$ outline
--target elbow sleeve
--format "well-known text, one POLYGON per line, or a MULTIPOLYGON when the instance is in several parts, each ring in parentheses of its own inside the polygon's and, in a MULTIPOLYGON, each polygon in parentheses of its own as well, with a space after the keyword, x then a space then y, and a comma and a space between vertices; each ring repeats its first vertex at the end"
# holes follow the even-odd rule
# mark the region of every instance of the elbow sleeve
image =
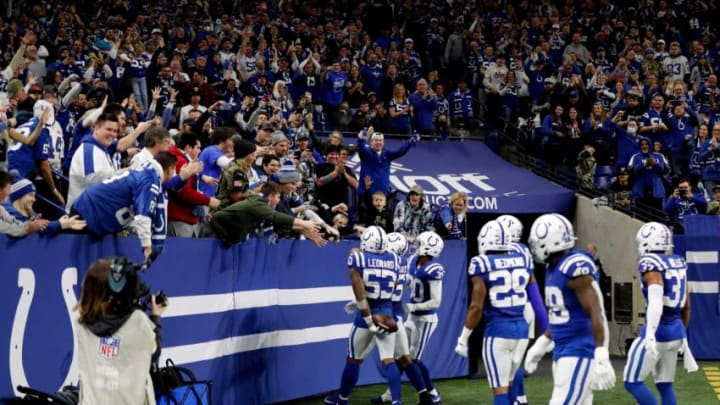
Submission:
POLYGON ((658 327, 662 313, 663 307, 663 286, 658 284, 652 284, 648 286, 647 292, 648 302, 646 312, 646 336, 654 336, 658 327))

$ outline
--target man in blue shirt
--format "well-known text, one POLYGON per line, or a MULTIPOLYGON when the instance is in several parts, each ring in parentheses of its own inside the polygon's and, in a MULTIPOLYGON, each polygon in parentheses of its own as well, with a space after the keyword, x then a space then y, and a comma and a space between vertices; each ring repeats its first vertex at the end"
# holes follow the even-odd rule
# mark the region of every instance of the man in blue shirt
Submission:
POLYGON ((164 236, 166 232, 165 211, 160 207, 166 207, 162 185, 175 175, 176 158, 168 152, 160 152, 144 166, 135 170, 126 170, 115 176, 86 188, 74 202, 71 209, 71 215, 78 215, 87 222, 87 230, 93 235, 98 237, 118 232, 124 229, 130 230, 139 237, 146 259, 150 257, 152 253, 161 251, 165 239, 153 236, 164 236))
POLYGON ((379 132, 375 132, 372 127, 368 129, 367 134, 363 131, 358 132, 358 151, 361 162, 359 193, 361 200, 366 193, 372 194, 377 191, 380 191, 387 195, 390 188, 390 169, 392 161, 401 157, 409 151, 411 146, 415 144, 417 140, 414 136, 397 149, 387 150, 384 147, 384 135, 379 132), (370 137, 370 144, 368 145, 366 138, 368 134, 370 137))
POLYGON ((684 218, 693 215, 704 214, 707 209, 707 203, 703 194, 696 195, 692 191, 692 187, 687 179, 682 179, 678 182, 678 186, 674 191, 673 195, 667 199, 663 207, 663 211, 669 216, 670 222, 676 226, 681 226, 684 218))
POLYGON ((409 102, 412 107, 413 114, 412 121, 413 129, 422 135, 432 135, 434 114, 437 107, 436 99, 434 93, 428 87, 428 82, 424 79, 419 79, 416 84, 416 91, 411 94, 409 98, 409 102))

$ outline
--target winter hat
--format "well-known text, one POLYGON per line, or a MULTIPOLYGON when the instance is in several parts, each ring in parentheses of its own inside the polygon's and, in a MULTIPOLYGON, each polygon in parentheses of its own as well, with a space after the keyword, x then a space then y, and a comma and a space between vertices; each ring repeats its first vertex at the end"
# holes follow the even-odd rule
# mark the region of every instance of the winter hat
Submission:
POLYGON ((234 151, 235 159, 239 159, 243 158, 247 156, 256 150, 256 145, 253 143, 244 139, 234 140, 234 151))
POLYGON ((288 138, 285 135, 282 131, 276 131, 272 133, 271 140, 272 145, 275 145, 281 142, 289 142, 288 138))
POLYGON ((20 179, 11 185, 10 194, 11 203, 21 198, 27 194, 31 192, 35 192, 36 191, 35 187, 32 182, 27 179, 20 179))
POLYGON ((284 184, 296 182, 300 180, 300 176, 295 167, 291 162, 282 166, 277 174, 279 183, 284 184))
POLYGON ((411 187, 408 193, 408 196, 414 194, 421 195, 421 197, 424 193, 424 191, 421 186, 420 186, 416 184, 411 187))
POLYGON ((23 82, 19 79, 15 78, 15 79, 10 80, 7 86, 7 92, 9 97, 11 98, 16 97, 18 91, 23 88, 23 82))

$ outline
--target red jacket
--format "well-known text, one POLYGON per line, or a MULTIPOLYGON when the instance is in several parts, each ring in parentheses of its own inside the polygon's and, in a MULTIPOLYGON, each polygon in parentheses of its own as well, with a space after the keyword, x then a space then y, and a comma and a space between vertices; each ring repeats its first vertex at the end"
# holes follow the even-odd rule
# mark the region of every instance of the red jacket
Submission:
MULTIPOLYGON (((192 215, 192 211, 195 206, 202 205, 208 205, 210 201, 210 197, 198 191, 197 190, 197 175, 195 179, 192 178, 188 180, 183 188, 179 191, 169 191, 168 216, 168 221, 180 221, 192 224, 196 224, 200 222, 200 217, 192 215)), ((183 151, 175 146, 171 146, 168 151, 177 158, 176 171, 179 174, 182 167, 189 163, 183 151)))

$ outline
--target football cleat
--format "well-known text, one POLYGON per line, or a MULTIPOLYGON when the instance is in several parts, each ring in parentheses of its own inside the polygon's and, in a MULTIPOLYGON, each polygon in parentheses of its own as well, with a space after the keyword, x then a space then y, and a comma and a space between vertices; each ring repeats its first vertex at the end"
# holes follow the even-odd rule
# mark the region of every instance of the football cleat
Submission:
POLYGON ((376 397, 371 398, 370 402, 374 404, 378 404, 389 403, 393 400, 392 399, 389 389, 381 395, 376 397))
POLYGON ((333 394, 331 395, 327 395, 324 399, 324 404, 331 405, 348 405, 349 400, 345 399, 345 400, 339 398, 338 394, 333 394))

